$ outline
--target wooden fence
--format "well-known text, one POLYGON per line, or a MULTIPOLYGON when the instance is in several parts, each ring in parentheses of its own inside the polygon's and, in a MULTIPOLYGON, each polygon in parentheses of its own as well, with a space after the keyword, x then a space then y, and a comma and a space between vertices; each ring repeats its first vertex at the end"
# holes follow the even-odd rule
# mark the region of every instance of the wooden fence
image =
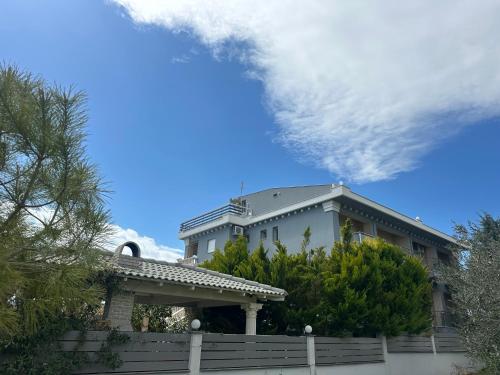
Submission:
POLYGON ((201 370, 239 368, 270 367, 304 366, 308 365, 307 358, 306 337, 276 336, 265 336, 210 334, 204 334, 201 353, 201 370))
POLYGON ((324 365, 347 364, 383 362, 384 358, 382 344, 382 340, 378 338, 346 338, 324 337, 317 337, 315 340, 315 351, 316 365, 324 365))
MULTIPOLYGON (((113 346, 112 351, 118 353, 123 364, 118 369, 111 369, 98 364, 86 366, 84 369, 75 372, 75 374, 93 374, 97 373, 102 374, 122 372, 126 373, 171 371, 182 372, 189 372, 189 366, 188 365, 190 353, 190 334, 137 333, 129 333, 130 341, 124 344, 113 346)), ((105 342, 108 336, 108 332, 96 331, 90 331, 85 334, 85 340, 81 342, 81 334, 77 331, 71 331, 64 336, 60 342, 63 351, 70 351, 87 352, 92 360, 96 358, 97 354, 105 342)))
POLYGON ((431 336, 417 336, 409 335, 407 336, 400 336, 387 339, 387 349, 389 353, 434 353, 431 336))
POLYGON ((435 348, 437 353, 456 352, 464 352, 465 349, 457 333, 453 332, 436 332, 434 335, 435 348))
POLYGON ((457 333, 453 331, 447 332, 436 332, 431 336, 418 336, 414 335, 402 336, 387 339, 387 349, 389 353, 439 353, 464 352, 465 350, 457 333))
MULTIPOLYGON (((112 346, 112 351, 118 353, 123 363, 118 369, 112 369, 96 364, 90 365, 74 374, 116 374, 182 372, 198 375, 200 371, 261 368, 311 367, 311 371, 316 366, 349 365, 374 363, 383 363, 385 359, 383 338, 344 338, 303 336, 299 337, 250 335, 232 335, 195 332, 191 334, 136 333, 126 333, 131 337, 128 343, 112 346)), ((433 353, 460 352, 464 350, 456 334, 452 332, 438 333, 434 336, 403 336, 387 339, 387 353, 433 353)), ((91 331, 86 333, 83 341, 79 332, 72 331, 66 334, 60 341, 62 351, 76 351, 88 353, 91 358, 95 358, 100 350, 106 343, 108 332, 91 331)))

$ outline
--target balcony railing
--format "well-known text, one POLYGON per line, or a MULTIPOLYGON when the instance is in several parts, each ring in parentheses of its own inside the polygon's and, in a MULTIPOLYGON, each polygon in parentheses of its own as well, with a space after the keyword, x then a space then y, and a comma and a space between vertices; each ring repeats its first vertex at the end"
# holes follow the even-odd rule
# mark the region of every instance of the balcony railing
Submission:
MULTIPOLYGON (((357 242, 360 243, 364 241, 366 239, 373 239, 377 237, 373 235, 368 233, 358 231, 353 233, 352 240, 357 242)), ((382 238, 383 239, 389 243, 399 247, 404 250, 409 254, 411 254, 411 251, 408 246, 404 246, 399 243, 382 238)))
POLYGON ((443 276, 442 272, 443 268, 444 267, 448 265, 448 263, 437 257, 433 257, 424 261, 426 265, 429 270, 430 276, 437 281, 443 276))
POLYGON ((457 325, 457 320, 456 318, 451 312, 447 311, 433 311, 433 326, 437 328, 446 327, 456 327, 457 325))
POLYGON ((371 239, 376 238, 372 235, 367 233, 361 232, 354 232, 353 235, 352 240, 360 243, 364 240, 367 239, 371 239))
POLYGON ((198 262, 197 256, 195 255, 192 256, 187 258, 180 258, 176 261, 178 261, 178 263, 186 265, 191 265, 196 266, 198 262))
POLYGON ((180 226, 180 231, 183 232, 190 230, 197 227, 219 219, 225 215, 233 215, 242 216, 247 213, 247 208, 245 207, 234 204, 229 204, 214 210, 208 212, 184 222, 180 226))

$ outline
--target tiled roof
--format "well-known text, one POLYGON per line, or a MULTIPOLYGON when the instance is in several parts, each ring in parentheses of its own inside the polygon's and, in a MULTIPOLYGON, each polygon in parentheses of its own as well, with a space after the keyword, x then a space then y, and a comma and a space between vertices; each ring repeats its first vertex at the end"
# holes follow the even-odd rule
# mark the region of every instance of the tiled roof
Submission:
POLYGON ((154 279, 172 283, 203 287, 213 289, 243 292, 259 296, 274 297, 283 297, 287 295, 286 291, 263 284, 221 273, 190 265, 133 257, 125 255, 121 255, 112 257, 112 266, 117 273, 125 276, 154 279))

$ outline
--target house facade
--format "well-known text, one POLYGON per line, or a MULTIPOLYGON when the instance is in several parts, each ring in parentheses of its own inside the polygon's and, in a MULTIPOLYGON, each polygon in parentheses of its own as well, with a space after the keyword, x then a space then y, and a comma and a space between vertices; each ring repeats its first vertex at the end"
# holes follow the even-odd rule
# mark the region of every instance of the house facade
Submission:
POLYGON ((309 226, 311 233, 310 248, 323 246, 327 249, 340 239, 340 226, 349 218, 353 225, 354 240, 362 241, 366 238, 379 237, 402 248, 409 254, 421 256, 435 282, 433 290, 434 320, 436 325, 445 327, 448 323, 447 305, 449 298, 445 285, 438 283, 434 276, 437 263, 449 263, 454 260, 448 246, 456 241, 452 237, 426 225, 419 220, 411 218, 353 192, 347 186, 327 184, 311 186, 273 188, 231 199, 229 204, 191 219, 181 224, 179 236, 185 243, 185 258, 201 262, 210 258, 216 248, 222 249, 227 241, 242 235, 247 237, 250 250, 256 248, 261 241, 271 254, 274 249, 274 241, 278 240, 284 244, 290 252, 299 252, 305 229, 309 226))

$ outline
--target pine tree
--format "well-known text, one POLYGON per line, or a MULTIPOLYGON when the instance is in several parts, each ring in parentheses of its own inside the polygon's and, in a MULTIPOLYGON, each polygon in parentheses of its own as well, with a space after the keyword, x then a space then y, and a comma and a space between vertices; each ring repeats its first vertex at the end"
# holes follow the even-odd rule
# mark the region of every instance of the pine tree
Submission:
POLYGON ((108 216, 103 203, 103 186, 95 167, 86 157, 84 144, 85 138, 84 127, 86 123, 85 100, 83 93, 47 85, 44 81, 10 66, 1 66, 0 71, 0 336, 19 334, 33 334, 48 320, 62 314, 68 314, 97 301, 98 290, 88 285, 87 279, 98 257, 94 249, 98 248, 108 233, 108 216))

